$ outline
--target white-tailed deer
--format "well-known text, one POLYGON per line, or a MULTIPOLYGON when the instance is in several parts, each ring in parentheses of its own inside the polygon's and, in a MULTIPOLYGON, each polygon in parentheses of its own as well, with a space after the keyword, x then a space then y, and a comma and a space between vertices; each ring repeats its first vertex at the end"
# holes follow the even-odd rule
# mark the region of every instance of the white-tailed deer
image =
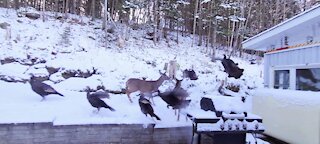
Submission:
POLYGON ((130 102, 132 103, 132 99, 130 98, 130 94, 139 90, 141 95, 148 94, 152 95, 152 93, 158 91, 158 89, 163 82, 170 79, 165 73, 161 73, 161 75, 159 79, 155 81, 148 81, 135 78, 130 78, 126 83, 126 93, 128 97, 130 102))

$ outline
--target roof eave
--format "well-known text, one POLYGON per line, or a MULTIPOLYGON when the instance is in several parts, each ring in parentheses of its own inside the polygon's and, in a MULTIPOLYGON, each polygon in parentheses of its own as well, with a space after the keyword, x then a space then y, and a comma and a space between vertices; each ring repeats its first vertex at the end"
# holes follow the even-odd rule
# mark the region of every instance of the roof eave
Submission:
POLYGON ((266 51, 266 47, 262 48, 258 48, 252 47, 254 45, 266 39, 278 34, 282 32, 290 29, 304 22, 314 18, 318 16, 320 13, 320 5, 317 5, 312 8, 293 17, 289 19, 262 32, 242 42, 243 48, 246 49, 258 50, 262 50, 266 51))

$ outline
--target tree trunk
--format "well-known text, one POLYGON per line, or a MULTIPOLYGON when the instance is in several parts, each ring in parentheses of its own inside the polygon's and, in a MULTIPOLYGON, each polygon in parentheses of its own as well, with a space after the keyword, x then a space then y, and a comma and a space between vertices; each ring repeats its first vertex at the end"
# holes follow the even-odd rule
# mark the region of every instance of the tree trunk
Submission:
POLYGON ((91 3, 91 12, 92 20, 96 19, 95 18, 95 0, 92 0, 91 3))
POLYGON ((176 33, 176 43, 179 44, 179 26, 177 26, 176 33))
POLYGON ((153 40, 155 45, 157 41, 157 24, 158 18, 157 20, 158 16, 158 0, 155 0, 154 5, 154 31, 153 40))
POLYGON ((56 10, 57 13, 56 14, 59 12, 59 0, 55 0, 56 10))
POLYGON ((15 9, 18 9, 20 7, 20 3, 19 0, 14 0, 15 9))
POLYGON ((110 13, 111 16, 110 19, 115 19, 114 14, 115 16, 114 9, 115 11, 115 6, 116 4, 114 3, 118 2, 116 0, 112 0, 111 2, 110 13))
POLYGON ((76 0, 71 0, 70 13, 75 14, 76 0))
MULTIPOLYGON (((236 47, 240 52, 240 57, 242 57, 242 44, 241 44, 243 40, 243 34, 244 33, 240 34, 239 33, 240 30, 244 30, 245 29, 244 25, 245 23, 244 21, 240 21, 239 23, 239 27, 236 34, 237 34, 236 37, 237 37, 236 40, 236 47)), ((241 5, 240 12, 241 18, 245 18, 245 11, 244 11, 246 0, 243 0, 242 7, 241 5)))
POLYGON ((65 0, 64 3, 64 7, 65 19, 68 18, 69 4, 69 0, 65 0))
MULTIPOLYGON (((203 36, 203 15, 201 11, 198 12, 201 13, 199 15, 199 19, 197 20, 199 20, 198 35, 199 39, 198 46, 202 46, 203 36)), ((200 10, 202 9, 202 5, 200 1, 199 7, 199 11, 200 10)))
POLYGON ((76 1, 76 5, 75 10, 76 8, 76 14, 79 15, 81 14, 80 9, 81 5, 81 1, 79 0, 74 0, 76 1))
POLYGON ((104 15, 103 20, 102 29, 106 29, 105 30, 106 33, 105 33, 107 36, 107 29, 106 31, 107 27, 108 15, 108 0, 104 0, 104 2, 105 2, 103 7, 104 11, 104 15))
MULTIPOLYGON (((217 41, 217 28, 218 22, 216 18, 217 17, 213 17, 214 22, 213 27, 212 41, 211 46, 212 48, 211 59, 214 63, 216 60, 215 56, 216 52, 217 44, 216 45, 217 41)), ((213 9, 213 7, 216 7, 216 2, 214 1, 212 1, 213 5, 212 3, 212 8, 210 9, 213 9)), ((213 15, 215 15, 217 13, 215 10, 213 15)))
POLYGON ((244 27, 246 30, 248 23, 250 16, 251 18, 251 13, 252 7, 254 3, 255 2, 253 2, 249 0, 250 4, 249 5, 248 16, 247 14, 246 21, 244 27))
POLYGON ((228 58, 230 58, 233 53, 234 49, 233 46, 234 32, 235 34, 234 30, 235 32, 236 23, 234 20, 232 23, 232 27, 230 39, 229 47, 232 51, 229 56, 228 58))
POLYGON ((194 17, 193 22, 193 36, 192 43, 191 47, 193 47, 195 39, 196 33, 195 35, 196 27, 196 20, 198 16, 197 12, 198 14, 198 6, 199 0, 196 0, 195 3, 194 17))
POLYGON ((259 31, 258 32, 262 30, 263 28, 263 23, 262 25, 263 21, 263 15, 264 15, 262 11, 263 9, 263 4, 262 6, 263 0, 260 0, 259 7, 260 5, 259 10, 259 31))
POLYGON ((105 0, 104 7, 104 17, 103 24, 104 22, 103 26, 105 33, 105 46, 107 49, 107 39, 108 33, 107 29, 108 15, 108 0, 105 0))
MULTIPOLYGON (((208 32, 206 42, 206 49, 207 47, 206 52, 208 52, 208 48, 210 43, 211 37, 212 22, 212 17, 209 17, 208 30, 207 29, 208 32)), ((212 14, 212 0, 209 5, 208 3, 209 14, 212 14)))
POLYGON ((42 14, 43 22, 47 21, 46 20, 45 12, 46 10, 46 0, 43 0, 42 7, 42 14))
POLYGON ((287 19, 286 14, 286 10, 287 8, 286 4, 287 4, 286 0, 284 0, 283 6, 283 10, 282 21, 283 21, 287 19))
POLYGON ((33 8, 37 9, 36 5, 36 1, 34 0, 30 2, 32 3, 31 4, 33 8))
POLYGON ((4 0, 4 7, 7 8, 8 8, 8 0, 4 0))
POLYGON ((307 8, 307 0, 303 0, 302 11, 305 11, 307 8))
POLYGON ((65 8, 66 10, 66 4, 65 0, 63 0, 62 6, 63 5, 62 9, 62 13, 65 13, 66 12, 65 8))
POLYGON ((215 23, 213 27, 213 36, 212 40, 213 38, 212 42, 213 44, 211 57, 212 61, 215 61, 215 57, 217 45, 217 20, 218 19, 214 18, 215 19, 215 23))
MULTIPOLYGON (((230 21, 229 19, 227 22, 227 31, 226 38, 227 36, 227 41, 226 45, 228 46, 230 42, 230 35, 229 37, 230 33, 231 29, 230 31, 231 27, 230 24, 231 26, 230 21)), ((227 16, 225 17, 229 17, 230 15, 230 11, 228 7, 227 10, 227 16)), ((228 51, 228 49, 225 50, 228 51)))

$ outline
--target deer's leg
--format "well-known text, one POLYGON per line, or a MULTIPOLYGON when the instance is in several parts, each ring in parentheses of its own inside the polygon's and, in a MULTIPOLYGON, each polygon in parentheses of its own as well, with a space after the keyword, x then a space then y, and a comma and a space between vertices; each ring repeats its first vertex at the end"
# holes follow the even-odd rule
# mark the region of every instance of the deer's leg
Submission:
POLYGON ((177 121, 179 121, 180 117, 180 109, 176 110, 178 111, 177 121))
POLYGON ((186 115, 185 119, 186 117, 186 123, 188 120, 188 116, 186 114, 185 117, 186 115))
POLYGON ((151 103, 151 104, 155 106, 155 103, 154 102, 152 93, 148 94, 150 93, 146 93, 146 96, 144 93, 140 93, 141 95, 145 97, 145 96, 148 97, 148 98, 151 103))
POLYGON ((153 99, 152 94, 150 98, 152 103, 155 107, 155 103, 153 99))
POLYGON ((131 100, 130 94, 131 93, 127 92, 126 93, 130 102, 133 103, 132 98, 131 100))

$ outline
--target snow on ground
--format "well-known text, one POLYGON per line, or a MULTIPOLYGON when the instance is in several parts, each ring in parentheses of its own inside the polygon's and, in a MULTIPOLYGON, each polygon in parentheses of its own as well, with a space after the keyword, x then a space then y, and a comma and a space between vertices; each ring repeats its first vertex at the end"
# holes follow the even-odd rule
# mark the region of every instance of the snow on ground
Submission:
MULTIPOLYGON (((168 127, 191 126, 191 120, 186 121, 183 115, 178 122, 173 110, 167 108, 165 103, 158 97, 153 98, 155 102, 153 106, 155 113, 161 118, 161 122, 145 116, 140 110, 136 93, 132 93, 131 98, 135 101, 131 104, 125 94, 112 94, 110 99, 103 100, 117 111, 113 112, 102 108, 99 113, 94 113, 95 109, 87 101, 85 92, 80 92, 87 86, 95 88, 99 85, 103 85, 110 90, 120 90, 125 88, 125 82, 130 78, 140 78, 144 77, 148 80, 156 80, 160 75, 158 70, 163 70, 165 63, 175 58, 179 65, 178 78, 182 78, 182 71, 193 67, 198 75, 199 79, 195 81, 185 79, 181 86, 186 89, 190 95, 191 103, 183 112, 195 112, 200 111, 200 97, 208 97, 213 99, 217 109, 228 112, 232 111, 241 112, 251 110, 250 98, 250 89, 262 87, 262 80, 261 75, 262 65, 251 65, 246 59, 233 58, 240 68, 244 68, 244 74, 240 79, 228 78, 227 83, 232 83, 240 86, 240 92, 232 93, 234 97, 221 96, 217 91, 220 84, 227 76, 220 61, 211 62, 209 57, 204 52, 206 47, 191 47, 191 37, 179 37, 179 44, 172 43, 168 44, 162 41, 155 46, 152 41, 142 38, 141 31, 130 30, 130 35, 123 48, 117 47, 115 41, 107 42, 107 48, 102 38, 104 31, 95 27, 100 27, 100 22, 89 22, 89 18, 73 16, 73 19, 79 19, 83 24, 76 23, 70 19, 63 22, 54 18, 53 14, 47 13, 49 19, 44 22, 40 19, 32 20, 24 17, 18 18, 12 9, 0 9, 0 23, 6 22, 10 24, 11 40, 5 40, 6 30, 0 29, 0 59, 13 58, 19 61, 0 65, 0 76, 5 75, 17 79, 29 79, 30 74, 45 76, 49 75, 44 67, 60 68, 58 72, 50 76, 50 81, 44 81, 66 97, 49 95, 45 101, 40 102, 41 97, 32 91, 29 83, 11 83, 0 81, 0 110, 1 116, 0 123, 50 122, 56 125, 106 123, 124 123, 128 124, 139 123, 145 124, 155 123, 157 127, 168 127), (60 74, 71 70, 92 71, 94 67, 99 73, 88 78, 74 78, 64 79, 60 74), (70 27, 70 45, 62 45, 62 34, 70 27), (20 65, 20 63, 30 63, 30 58, 37 58, 37 61, 43 60, 46 62, 30 66, 20 65), (241 97, 248 97, 245 103, 241 102, 241 97)), ((173 83, 168 81, 160 88, 163 90, 173 83)), ((223 58, 224 50, 217 51, 217 57, 223 58)))

